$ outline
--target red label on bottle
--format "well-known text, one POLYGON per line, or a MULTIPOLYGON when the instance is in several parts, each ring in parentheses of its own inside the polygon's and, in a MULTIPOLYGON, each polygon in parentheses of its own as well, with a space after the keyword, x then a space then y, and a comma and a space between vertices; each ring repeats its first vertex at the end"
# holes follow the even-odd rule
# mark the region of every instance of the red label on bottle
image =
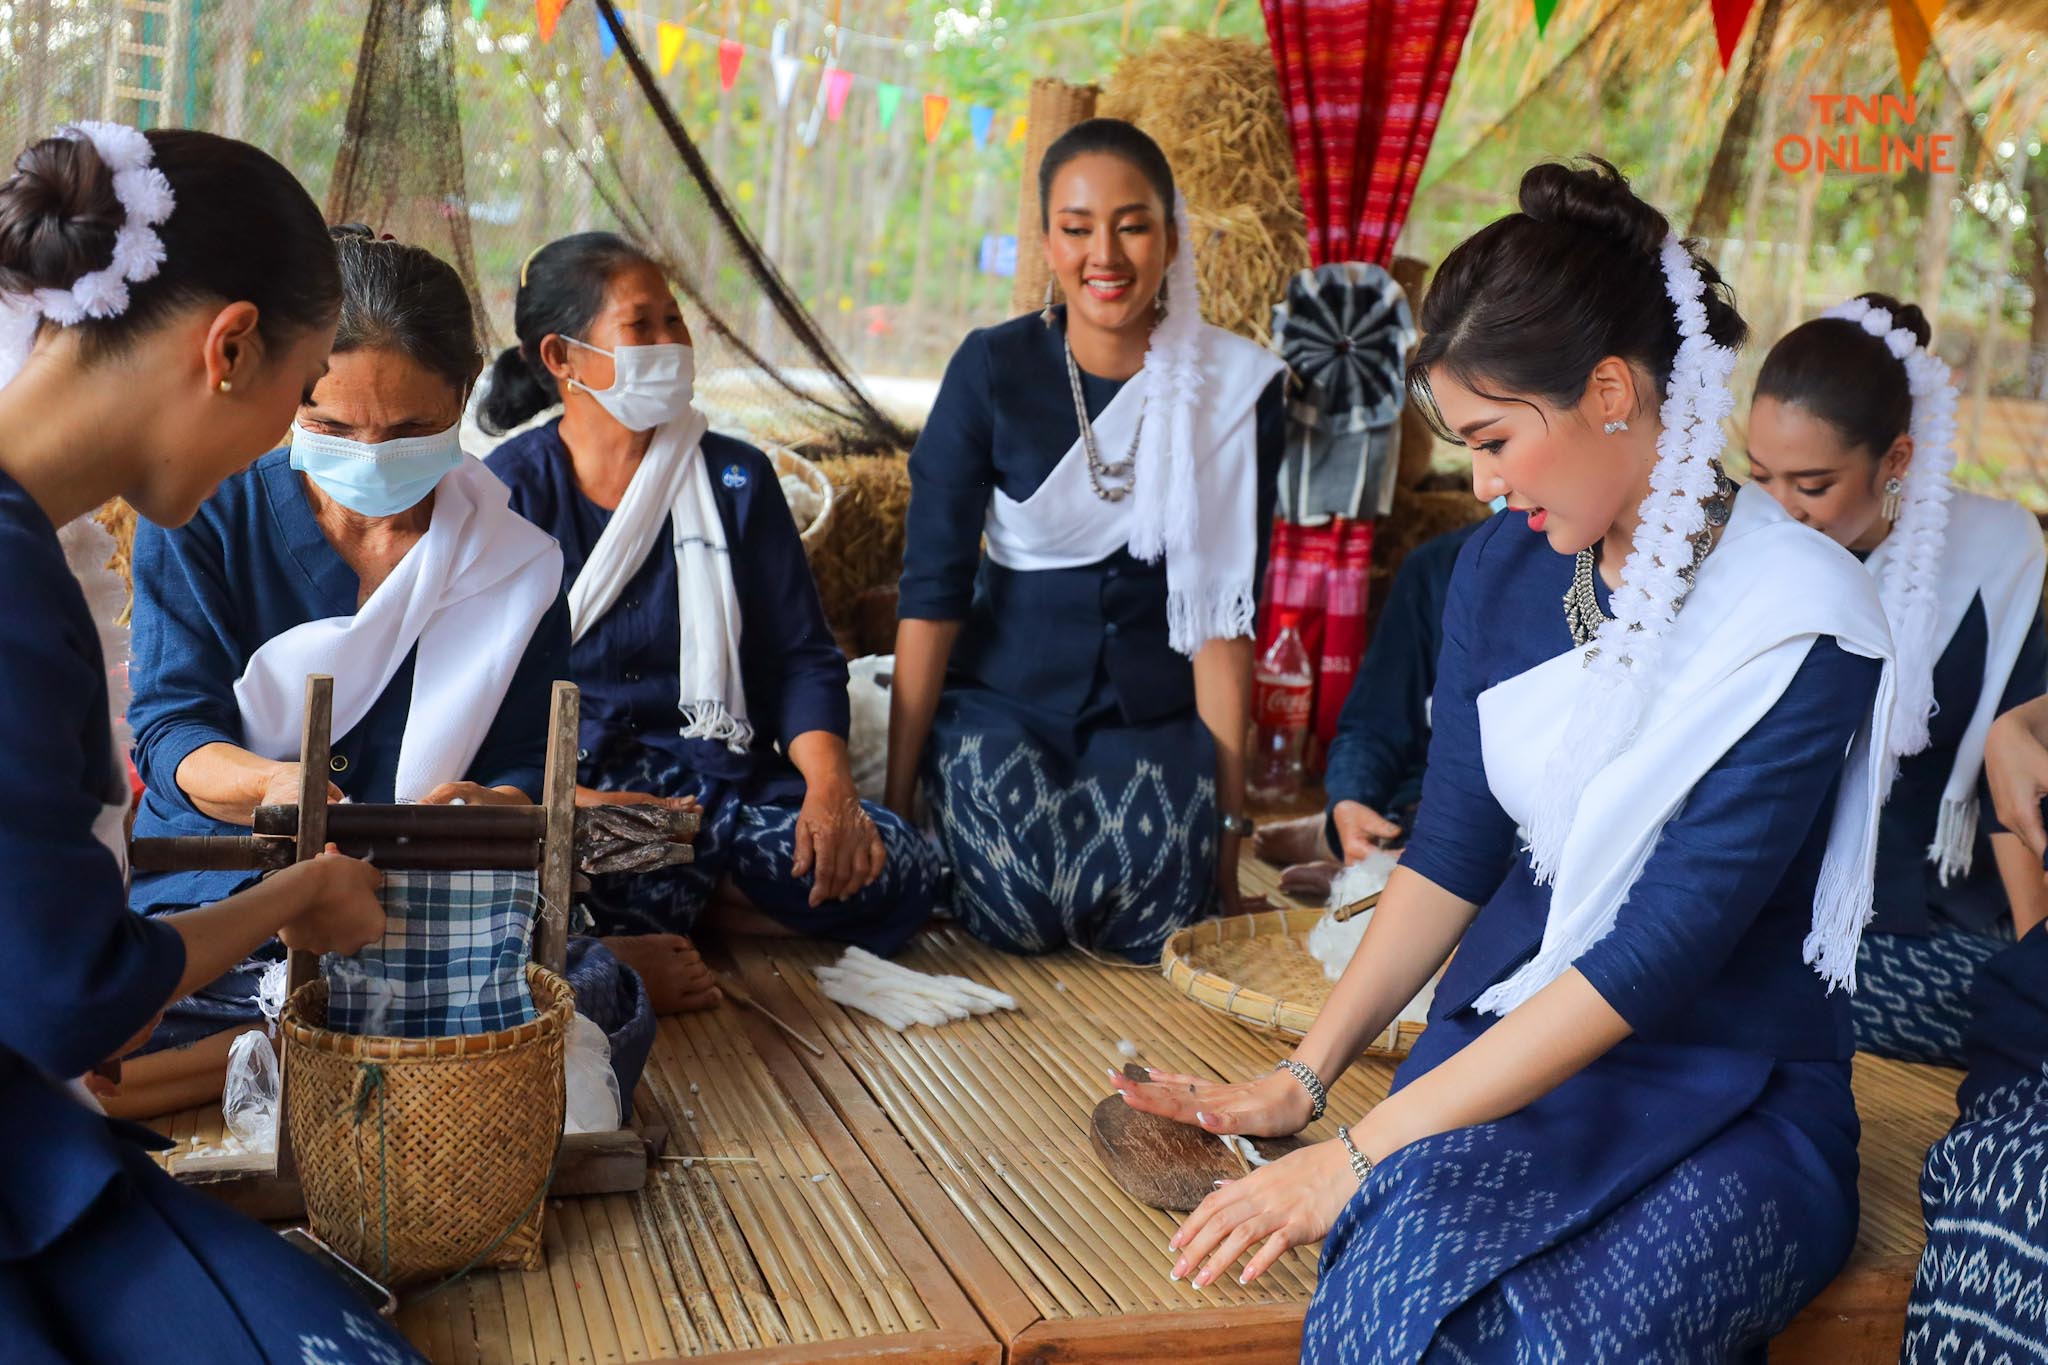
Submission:
POLYGON ((1310 721, 1313 685, 1295 686, 1261 683, 1256 688, 1255 721, 1261 727, 1285 732, 1306 731, 1310 721))

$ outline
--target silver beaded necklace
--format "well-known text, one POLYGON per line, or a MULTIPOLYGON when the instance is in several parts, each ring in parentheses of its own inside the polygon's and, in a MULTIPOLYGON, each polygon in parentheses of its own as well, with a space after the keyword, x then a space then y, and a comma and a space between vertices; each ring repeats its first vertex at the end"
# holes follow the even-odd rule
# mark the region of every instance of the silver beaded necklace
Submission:
POLYGON ((1093 492, 1098 498, 1111 503, 1119 502, 1129 495, 1135 483, 1135 460, 1143 428, 1144 415, 1142 410, 1127 453, 1123 461, 1114 463, 1104 460, 1099 451, 1087 409, 1078 365, 1069 343, 1063 332, 1062 341, 1071 392, 1093 492))
MULTIPOLYGON (((1595 577, 1598 559, 1598 542, 1577 552, 1571 583, 1562 599, 1565 616, 1575 647, 1585 647, 1611 618, 1599 605, 1595 577)), ((1699 568, 1715 544, 1715 530, 1726 525, 1730 517, 1736 486, 1715 460, 1712 465, 1715 478, 1714 491, 1705 502, 1706 524, 1690 538, 1693 553, 1689 564, 1680 571, 1683 587, 1673 611, 1681 605, 1693 586, 1699 568)))

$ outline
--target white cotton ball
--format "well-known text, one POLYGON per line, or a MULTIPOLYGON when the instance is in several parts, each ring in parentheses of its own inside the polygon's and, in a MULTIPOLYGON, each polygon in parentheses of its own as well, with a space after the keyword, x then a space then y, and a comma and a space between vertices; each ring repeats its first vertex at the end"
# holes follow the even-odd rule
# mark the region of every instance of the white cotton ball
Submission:
POLYGON ((1065 981, 1055 980, 1053 984, 1056 992, 1063 994, 1067 993, 1069 989, 1065 981))
POLYGON ((816 1184, 820 1184, 824 1182, 829 1178, 827 1174, 821 1173, 810 1176, 810 1183, 816 1184))
POLYGON ((1339 871, 1332 881, 1327 906, 1333 910, 1382 892, 1399 860, 1397 854, 1384 850, 1375 850, 1360 861, 1349 864, 1339 871))
POLYGON ((1135 1059, 1138 1054, 1138 1048, 1130 1039, 1120 1039, 1116 1045, 1119 1055, 1127 1059, 1135 1059))

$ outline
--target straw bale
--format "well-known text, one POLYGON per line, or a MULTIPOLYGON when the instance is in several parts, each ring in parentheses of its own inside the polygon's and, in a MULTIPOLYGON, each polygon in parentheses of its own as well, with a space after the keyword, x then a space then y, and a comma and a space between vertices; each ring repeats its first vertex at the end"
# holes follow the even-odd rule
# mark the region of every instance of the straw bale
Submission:
POLYGON ((1207 321, 1263 343, 1269 339, 1272 307, 1283 296, 1288 278, 1309 263, 1306 227, 1288 129, 1270 53, 1263 44, 1196 34, 1172 35, 1121 61, 1102 94, 1097 113, 1134 122, 1157 140, 1169 159, 1195 229, 1198 273, 1207 321))
POLYGON ((856 635, 860 595, 869 590, 894 587, 902 573, 907 510, 910 494, 906 452, 890 454, 828 458, 818 462, 834 488, 833 514, 820 543, 812 549, 811 563, 829 623, 839 632, 856 635))

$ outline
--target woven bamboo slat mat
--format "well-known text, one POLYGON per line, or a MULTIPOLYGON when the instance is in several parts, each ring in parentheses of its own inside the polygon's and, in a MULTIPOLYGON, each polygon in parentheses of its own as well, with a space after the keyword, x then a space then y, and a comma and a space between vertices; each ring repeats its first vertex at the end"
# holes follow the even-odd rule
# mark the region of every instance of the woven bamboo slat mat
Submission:
POLYGON ((1954 1096, 1962 1073, 1952 1069, 1899 1062, 1859 1053, 1854 1061, 1853 1082, 1862 1131, 1859 1147, 1862 1214, 1856 1251, 1858 1256, 1918 1255, 1924 1244, 1924 1226, 1918 1191, 1919 1178, 1929 1147, 1949 1129, 1958 1114, 1954 1096))
MULTIPOLYGON (((1073 1319, 1306 1303, 1316 1276, 1313 1250, 1292 1252, 1250 1288, 1226 1276, 1204 1291, 1169 1280, 1167 1242, 1178 1220, 1134 1202, 1117 1189, 1089 1150, 1088 1120, 1093 1104, 1110 1091, 1103 1070, 1120 1064, 1119 1040, 1129 1040, 1143 1064, 1184 1073, 1239 1079, 1262 1074, 1289 1049, 1285 1040, 1268 1039, 1179 995, 1152 971, 1123 969, 1071 952, 1031 959, 1004 956, 951 929, 923 936, 900 960, 919 970, 963 975, 1013 994, 1021 1009, 902 1033, 824 999, 810 969, 837 957, 836 947, 799 941, 751 940, 734 949, 743 969, 756 980, 779 975, 947 1197, 953 1216, 966 1222, 1043 1319, 1073 1319)), ((1369 1058, 1348 1072, 1333 1093, 1330 1118, 1308 1131, 1311 1138, 1333 1136, 1338 1116, 1356 1116, 1385 1094, 1393 1064, 1369 1058)), ((939 1215, 909 1205, 922 1224, 939 1215)), ((935 1244, 946 1239, 927 1225, 935 1244)))

